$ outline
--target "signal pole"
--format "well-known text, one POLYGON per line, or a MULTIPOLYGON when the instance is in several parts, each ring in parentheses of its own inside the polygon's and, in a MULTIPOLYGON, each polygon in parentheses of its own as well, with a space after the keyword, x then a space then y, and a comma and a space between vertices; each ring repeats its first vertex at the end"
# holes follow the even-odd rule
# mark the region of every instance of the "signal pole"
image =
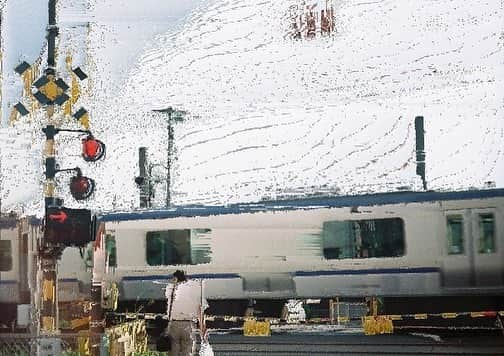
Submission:
MULTIPOLYGON (((40 307, 40 314, 39 329, 41 333, 46 334, 56 333, 59 328, 58 321, 58 310, 57 261, 61 253, 58 249, 51 248, 43 238, 39 251, 39 278, 41 278, 41 287, 39 290, 41 294, 40 307)), ((55 195, 55 161, 54 130, 49 130, 46 133, 46 139, 44 151, 46 166, 53 169, 46 168, 46 178, 44 186, 45 206, 46 212, 48 207, 56 204, 55 195)), ((56 0, 49 0, 48 7, 48 20, 47 34, 48 48, 47 67, 45 71, 46 76, 49 83, 54 83, 55 79, 55 43, 58 32, 58 28, 56 25, 56 0)), ((54 106, 52 100, 46 107, 48 125, 53 124, 54 106)), ((50 86, 45 94, 49 96, 54 96, 55 86, 50 86)))
MULTIPOLYGON (((82 247, 92 241, 94 235, 91 212, 85 209, 70 209, 63 207, 63 200, 56 197, 55 173, 75 171, 76 175, 71 178, 70 189, 72 197, 76 200, 83 200, 89 198, 94 191, 95 183, 93 179, 83 176, 79 167, 64 169, 59 169, 56 164, 55 145, 55 135, 61 132, 68 132, 86 134, 86 138, 82 140, 82 158, 88 162, 94 162, 105 157, 105 145, 100 141, 94 138, 90 130, 77 130, 57 128, 54 118, 55 110, 55 104, 62 105, 70 97, 64 93, 69 88, 61 78, 57 80, 56 69, 56 38, 58 31, 56 24, 56 0, 48 0, 48 19, 47 34, 48 48, 47 67, 43 76, 32 84, 39 90, 32 95, 44 106, 47 114, 47 126, 43 128, 46 138, 43 156, 45 163, 44 199, 45 215, 44 236, 38 241, 37 288, 38 295, 35 302, 35 308, 38 312, 37 334, 57 334, 59 329, 58 320, 58 313, 57 262, 66 246, 82 247)), ((72 116, 87 127, 87 112, 82 108, 72 116)), ((88 76, 77 68, 73 70, 82 80, 88 76)), ((57 339, 53 339, 55 343, 51 354, 57 354, 58 346, 57 339)), ((95 329, 94 339, 99 339, 103 330, 95 329)), ((93 295, 101 304, 101 284, 98 296, 93 295)))

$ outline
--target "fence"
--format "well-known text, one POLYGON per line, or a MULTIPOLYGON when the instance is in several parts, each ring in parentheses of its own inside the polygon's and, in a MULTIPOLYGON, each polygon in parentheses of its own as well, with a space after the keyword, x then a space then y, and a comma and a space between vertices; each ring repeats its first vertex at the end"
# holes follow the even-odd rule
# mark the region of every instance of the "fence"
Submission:
MULTIPOLYGON (((26 356, 30 355, 43 356, 86 356, 90 354, 89 331, 83 331, 78 333, 65 333, 50 335, 44 335, 38 336, 31 334, 0 334, 0 356, 26 356)), ((105 334, 101 336, 100 354, 109 356, 136 355, 147 353, 147 336, 145 320, 133 320, 107 329, 105 334)))
POLYGON ((54 356, 59 355, 68 356, 89 355, 89 339, 87 331, 86 333, 50 335, 38 336, 28 334, 0 334, 0 356, 26 356, 30 355, 45 356, 54 356))

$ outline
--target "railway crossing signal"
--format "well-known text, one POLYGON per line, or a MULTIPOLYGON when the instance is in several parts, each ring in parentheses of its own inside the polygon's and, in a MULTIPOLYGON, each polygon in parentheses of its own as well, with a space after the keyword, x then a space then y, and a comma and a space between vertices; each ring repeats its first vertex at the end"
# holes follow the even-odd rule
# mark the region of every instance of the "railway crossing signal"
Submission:
MULTIPOLYGON (((46 172, 45 170, 46 179, 53 180, 56 173, 67 171, 75 171, 76 175, 71 178, 70 185, 70 191, 75 200, 84 200, 90 197, 94 191, 96 185, 93 179, 83 176, 80 168, 78 167, 67 169, 57 169, 55 157, 47 157, 45 161, 46 172)), ((90 131, 86 130, 73 130, 56 128, 52 125, 49 125, 42 129, 46 136, 46 140, 54 140, 55 135, 60 132, 71 132, 86 133, 87 137, 82 140, 82 155, 84 159, 89 162, 94 162, 104 157, 105 153, 105 144, 101 141, 94 138, 90 131)))
POLYGON ((77 200, 84 200, 90 197, 94 191, 95 183, 93 179, 83 176, 79 169, 77 175, 71 178, 70 187, 70 191, 72 196, 77 200))
POLYGON ((91 211, 86 209, 72 209, 61 207, 57 208, 51 207, 46 209, 46 214, 44 236, 44 242, 57 245, 70 246, 84 246, 93 240, 91 211))
POLYGON ((39 90, 33 96, 43 105, 55 105, 53 104, 61 105, 70 98, 65 92, 70 88, 61 78, 56 79, 54 70, 48 69, 45 74, 32 84, 39 90))
MULTIPOLYGON (((48 0, 47 53, 47 66, 43 76, 33 83, 33 95, 45 108, 47 114, 48 124, 43 130, 46 137, 44 152, 46 170, 45 174, 46 178, 44 185, 45 211, 44 235, 40 242, 37 260, 37 288, 42 291, 40 298, 35 304, 39 315, 37 328, 37 332, 47 333, 51 334, 58 330, 58 303, 57 294, 58 288, 57 267, 57 260, 66 246, 84 246, 93 240, 93 232, 95 228, 95 218, 92 219, 90 210, 82 209, 70 209, 63 207, 63 201, 55 196, 55 174, 64 171, 73 171, 77 173, 71 178, 70 187, 70 192, 75 199, 80 200, 88 198, 93 192, 95 185, 93 180, 83 176, 80 168, 60 169, 56 163, 55 135, 63 131, 84 133, 88 135, 83 144, 83 157, 88 161, 95 161, 103 157, 105 152, 105 145, 99 141, 93 138, 89 130, 73 130, 61 129, 54 126, 55 105, 61 105, 71 98, 65 92, 70 88, 62 79, 57 77, 56 69, 56 38, 59 32, 56 22, 56 0, 48 0)), ((92 299, 96 301, 94 306, 96 321, 91 321, 90 325, 97 324, 102 315, 99 302, 101 297, 101 286, 93 280, 91 291, 92 299)), ((91 355, 99 355, 99 334, 103 333, 103 326, 90 327, 91 355)), ((82 109, 73 115, 86 129, 89 125, 89 118, 86 111, 82 109)), ((79 68, 75 68, 73 72, 81 81, 88 76, 79 68)), ((29 63, 21 63, 15 70, 20 74, 24 73, 29 67, 29 63)), ((19 112, 26 112, 21 103, 15 108, 19 112)), ((38 344, 36 354, 40 353, 43 347, 38 344)), ((70 112, 65 107, 65 115, 70 112)))
POLYGON ((103 157, 105 153, 105 144, 99 140, 95 139, 92 135, 88 135, 86 138, 82 139, 82 155, 85 161, 91 162, 95 162, 103 157))

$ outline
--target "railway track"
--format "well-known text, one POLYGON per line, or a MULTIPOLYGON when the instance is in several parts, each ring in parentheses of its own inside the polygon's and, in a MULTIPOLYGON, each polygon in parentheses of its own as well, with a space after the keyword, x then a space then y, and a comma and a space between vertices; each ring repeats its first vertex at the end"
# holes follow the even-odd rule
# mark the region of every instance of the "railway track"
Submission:
POLYGON ((381 335, 377 336, 351 335, 310 335, 299 333, 301 334, 277 335, 263 338, 259 337, 245 337, 241 335, 211 335, 210 341, 215 355, 221 356, 234 355, 246 356, 251 355, 273 355, 277 356, 300 355, 308 355, 312 356, 323 355, 428 355, 504 355, 504 337, 493 336, 438 339, 434 337, 427 337, 408 335, 381 335))

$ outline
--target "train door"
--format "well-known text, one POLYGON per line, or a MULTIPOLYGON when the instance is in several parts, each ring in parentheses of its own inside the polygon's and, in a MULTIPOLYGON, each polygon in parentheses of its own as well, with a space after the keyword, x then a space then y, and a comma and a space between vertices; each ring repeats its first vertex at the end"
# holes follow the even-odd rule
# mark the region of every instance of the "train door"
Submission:
POLYGON ((503 262, 500 250, 503 246, 498 246, 500 229, 502 230, 500 219, 497 219, 497 211, 492 208, 481 209, 450 210, 445 212, 445 235, 443 267, 443 287, 452 287, 498 286, 503 284, 503 262))
POLYGON ((502 254, 502 245, 499 246, 499 242, 502 243, 502 225, 502 219, 497 218, 499 212, 494 209, 471 209, 472 236, 473 270, 474 285, 479 286, 498 286, 503 285, 504 260, 502 254))

